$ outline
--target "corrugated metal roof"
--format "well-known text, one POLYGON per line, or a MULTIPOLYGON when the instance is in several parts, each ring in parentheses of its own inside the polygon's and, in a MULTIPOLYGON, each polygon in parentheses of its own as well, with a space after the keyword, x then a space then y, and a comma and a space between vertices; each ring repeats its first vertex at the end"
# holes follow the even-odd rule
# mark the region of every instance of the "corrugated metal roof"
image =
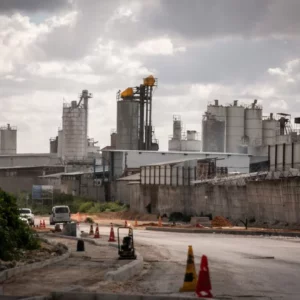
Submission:
MULTIPOLYGON (((88 171, 82 171, 68 172, 64 172, 52 174, 40 176, 38 177, 42 178, 60 178, 62 176, 74 176, 86 174, 92 174, 95 172, 92 170, 88 171)), ((98 166, 95 171, 97 172, 95 173, 99 173, 103 172, 103 168, 102 166, 98 166)), ((105 172, 106 172, 110 169, 107 167, 105 167, 105 172)))
POLYGON ((37 165, 35 166, 12 166, 4 167, 0 167, 0 170, 11 169, 22 169, 39 168, 60 168, 58 167, 63 168, 65 167, 62 165, 37 165))
POLYGON ((140 173, 135 174, 131 175, 117 179, 117 181, 140 181, 140 173))
POLYGON ((217 157, 203 158, 199 158, 195 157, 195 158, 182 159, 178 160, 169 161, 154 163, 141 166, 141 167, 154 166, 165 165, 169 165, 173 164, 172 165, 184 162, 197 160, 198 161, 203 161, 207 160, 218 159, 217 157))
POLYGON ((248 154, 234 153, 229 153, 211 152, 204 152, 186 151, 153 151, 135 150, 130 150, 112 149, 103 149, 104 152, 130 152, 135 153, 151 153, 170 154, 179 154, 198 155, 214 155, 212 156, 222 155, 227 156, 225 155, 238 156, 245 156, 249 157, 253 156, 248 154))

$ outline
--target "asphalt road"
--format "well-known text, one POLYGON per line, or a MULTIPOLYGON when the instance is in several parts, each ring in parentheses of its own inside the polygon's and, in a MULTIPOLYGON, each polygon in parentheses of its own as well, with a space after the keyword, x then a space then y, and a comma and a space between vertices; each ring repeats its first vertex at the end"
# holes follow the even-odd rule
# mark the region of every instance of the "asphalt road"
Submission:
MULTIPOLYGON (((183 282, 188 245, 192 245, 195 257, 196 267, 198 273, 201 256, 204 254, 208 257, 213 294, 218 299, 300 299, 300 239, 295 238, 236 236, 232 235, 208 234, 191 234, 134 230, 135 242, 142 248, 145 256, 154 249, 160 249, 161 253, 167 258, 149 261, 145 258, 146 263, 151 264, 150 270, 139 284, 141 291, 145 290, 149 293, 158 294, 176 294, 183 282)), ((109 227, 100 227, 100 234, 109 234, 109 227)), ((82 223, 79 230, 88 232, 89 227, 82 223)))

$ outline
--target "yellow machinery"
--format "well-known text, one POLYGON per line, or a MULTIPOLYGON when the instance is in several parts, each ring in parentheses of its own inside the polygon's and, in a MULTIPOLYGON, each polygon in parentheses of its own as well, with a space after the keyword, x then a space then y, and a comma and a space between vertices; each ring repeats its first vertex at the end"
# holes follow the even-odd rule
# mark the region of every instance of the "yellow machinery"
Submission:
POLYGON ((132 97, 134 92, 133 93, 133 88, 128 88, 122 92, 121 95, 122 98, 132 97))

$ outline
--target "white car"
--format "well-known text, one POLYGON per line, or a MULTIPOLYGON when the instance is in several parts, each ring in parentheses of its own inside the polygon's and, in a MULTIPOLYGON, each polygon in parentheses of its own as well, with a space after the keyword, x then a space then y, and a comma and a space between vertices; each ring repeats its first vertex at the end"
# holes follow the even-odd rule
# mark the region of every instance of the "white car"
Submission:
POLYGON ((31 210, 32 209, 26 208, 20 208, 19 210, 20 218, 23 219, 27 219, 29 224, 32 225, 34 225, 34 215, 31 210))
POLYGON ((28 219, 27 218, 19 217, 21 221, 28 225, 29 225, 28 219))
POLYGON ((50 214, 50 225, 54 225, 57 223, 66 223, 71 222, 71 215, 70 210, 68 206, 55 206, 52 208, 52 212, 50 214))

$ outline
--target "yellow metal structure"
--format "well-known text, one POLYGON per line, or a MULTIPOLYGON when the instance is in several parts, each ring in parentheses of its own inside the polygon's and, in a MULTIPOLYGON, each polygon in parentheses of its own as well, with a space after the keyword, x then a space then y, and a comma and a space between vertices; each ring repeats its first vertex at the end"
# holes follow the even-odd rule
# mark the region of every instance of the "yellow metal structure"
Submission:
POLYGON ((151 75, 146 78, 144 78, 144 85, 147 86, 154 86, 155 84, 155 78, 151 75))
POLYGON ((181 287, 180 292, 193 292, 196 290, 197 280, 197 276, 195 266, 193 251, 192 246, 188 246, 188 252, 187 263, 184 281, 182 288, 181 287))
POLYGON ((122 92, 121 95, 122 98, 131 97, 133 96, 133 88, 128 88, 122 92))

